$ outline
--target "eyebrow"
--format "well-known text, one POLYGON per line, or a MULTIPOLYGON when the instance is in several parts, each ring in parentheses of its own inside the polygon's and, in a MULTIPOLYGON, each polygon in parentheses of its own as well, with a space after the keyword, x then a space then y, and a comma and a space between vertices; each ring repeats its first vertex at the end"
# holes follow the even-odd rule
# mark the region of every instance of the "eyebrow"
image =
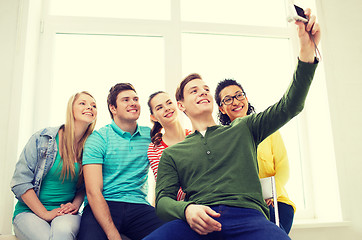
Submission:
MULTIPOLYGON (((156 108, 160 106, 162 106, 162 103, 157 105, 154 107, 156 108)), ((166 103, 170 102, 171 100, 172 99, 168 99, 167 101, 166 99, 166 103)))

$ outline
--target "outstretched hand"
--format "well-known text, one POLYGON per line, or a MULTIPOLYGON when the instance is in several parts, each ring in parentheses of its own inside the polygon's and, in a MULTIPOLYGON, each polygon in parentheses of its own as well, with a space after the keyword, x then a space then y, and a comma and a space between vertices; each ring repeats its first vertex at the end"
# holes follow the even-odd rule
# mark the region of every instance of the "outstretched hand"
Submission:
POLYGON ((297 26, 298 35, 300 44, 300 50, 299 59, 304 62, 310 62, 310 63, 314 62, 314 56, 315 50, 319 43, 321 38, 321 30, 319 25, 316 21, 316 16, 312 15, 311 16, 311 11, 308 7, 304 12, 308 19, 308 23, 306 23, 299 21, 294 22, 297 26))
POLYGON ((209 207, 201 205, 191 204, 186 207, 185 213, 186 219, 190 227, 196 232, 201 235, 206 235, 209 233, 216 231, 221 231, 221 224, 213 218, 217 218, 220 217, 220 213, 218 213, 213 210, 209 207))

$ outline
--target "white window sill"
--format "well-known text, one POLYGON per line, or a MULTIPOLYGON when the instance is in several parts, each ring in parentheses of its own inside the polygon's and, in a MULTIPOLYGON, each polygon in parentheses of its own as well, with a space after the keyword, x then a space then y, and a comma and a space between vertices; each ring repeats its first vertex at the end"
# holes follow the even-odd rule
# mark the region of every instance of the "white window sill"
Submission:
POLYGON ((317 228, 321 228, 340 227, 347 227, 351 226, 351 222, 347 221, 339 220, 329 220, 311 219, 305 219, 301 220, 294 220, 292 228, 295 229, 317 228))

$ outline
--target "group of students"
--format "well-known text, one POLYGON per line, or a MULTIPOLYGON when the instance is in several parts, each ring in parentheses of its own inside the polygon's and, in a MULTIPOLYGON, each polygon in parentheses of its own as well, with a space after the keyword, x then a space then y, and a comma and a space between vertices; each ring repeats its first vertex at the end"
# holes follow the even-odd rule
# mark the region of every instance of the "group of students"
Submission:
POLYGON ((181 81, 176 91, 177 105, 166 92, 159 91, 149 97, 148 105, 154 125, 152 129, 136 124, 140 114, 139 97, 131 83, 118 83, 110 89, 107 102, 112 122, 94 132, 97 115, 96 100, 87 92, 77 93, 69 99, 65 125, 46 128, 34 134, 24 148, 17 163, 10 187, 18 200, 13 217, 14 232, 20 240, 27 239, 122 239, 121 234, 133 239, 269 239, 289 239, 288 234, 292 225, 295 207, 288 197, 284 187, 288 178, 289 168, 284 145, 278 130, 302 110, 317 64, 314 51, 320 40, 320 28, 308 8, 305 12, 309 19, 307 24, 296 22, 300 41, 300 52, 297 66, 290 86, 279 101, 262 112, 257 113, 246 97, 245 91, 239 83, 231 79, 222 80, 216 88, 215 99, 219 109, 218 119, 221 125, 217 125, 212 117, 213 107, 213 98, 208 87, 199 74, 191 74, 181 81), (281 229, 268 220, 274 204, 263 199, 259 177, 276 176, 281 229), (155 175, 156 183, 155 208, 147 202, 147 178, 149 165, 155 175), (192 130, 185 129, 178 120, 178 108, 191 120, 192 130), (83 202, 85 207, 81 216, 77 213, 83 202))

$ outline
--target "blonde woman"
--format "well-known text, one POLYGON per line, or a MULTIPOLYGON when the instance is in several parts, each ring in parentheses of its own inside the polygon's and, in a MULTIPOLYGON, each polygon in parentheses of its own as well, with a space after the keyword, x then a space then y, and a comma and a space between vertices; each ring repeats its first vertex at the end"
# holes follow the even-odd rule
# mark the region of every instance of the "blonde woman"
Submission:
POLYGON ((79 229, 80 219, 78 212, 79 208, 83 202, 84 196, 84 190, 79 186, 83 186, 82 165, 82 153, 85 142, 87 138, 92 132, 96 124, 97 110, 95 101, 92 95, 84 91, 74 95, 69 99, 67 108, 65 125, 54 127, 49 127, 36 132, 30 139, 24 148, 16 165, 15 171, 11 183, 11 189, 19 201, 16 205, 13 216, 13 223, 15 235, 21 240, 26 239, 60 239, 64 240, 69 239, 75 239, 79 229))

